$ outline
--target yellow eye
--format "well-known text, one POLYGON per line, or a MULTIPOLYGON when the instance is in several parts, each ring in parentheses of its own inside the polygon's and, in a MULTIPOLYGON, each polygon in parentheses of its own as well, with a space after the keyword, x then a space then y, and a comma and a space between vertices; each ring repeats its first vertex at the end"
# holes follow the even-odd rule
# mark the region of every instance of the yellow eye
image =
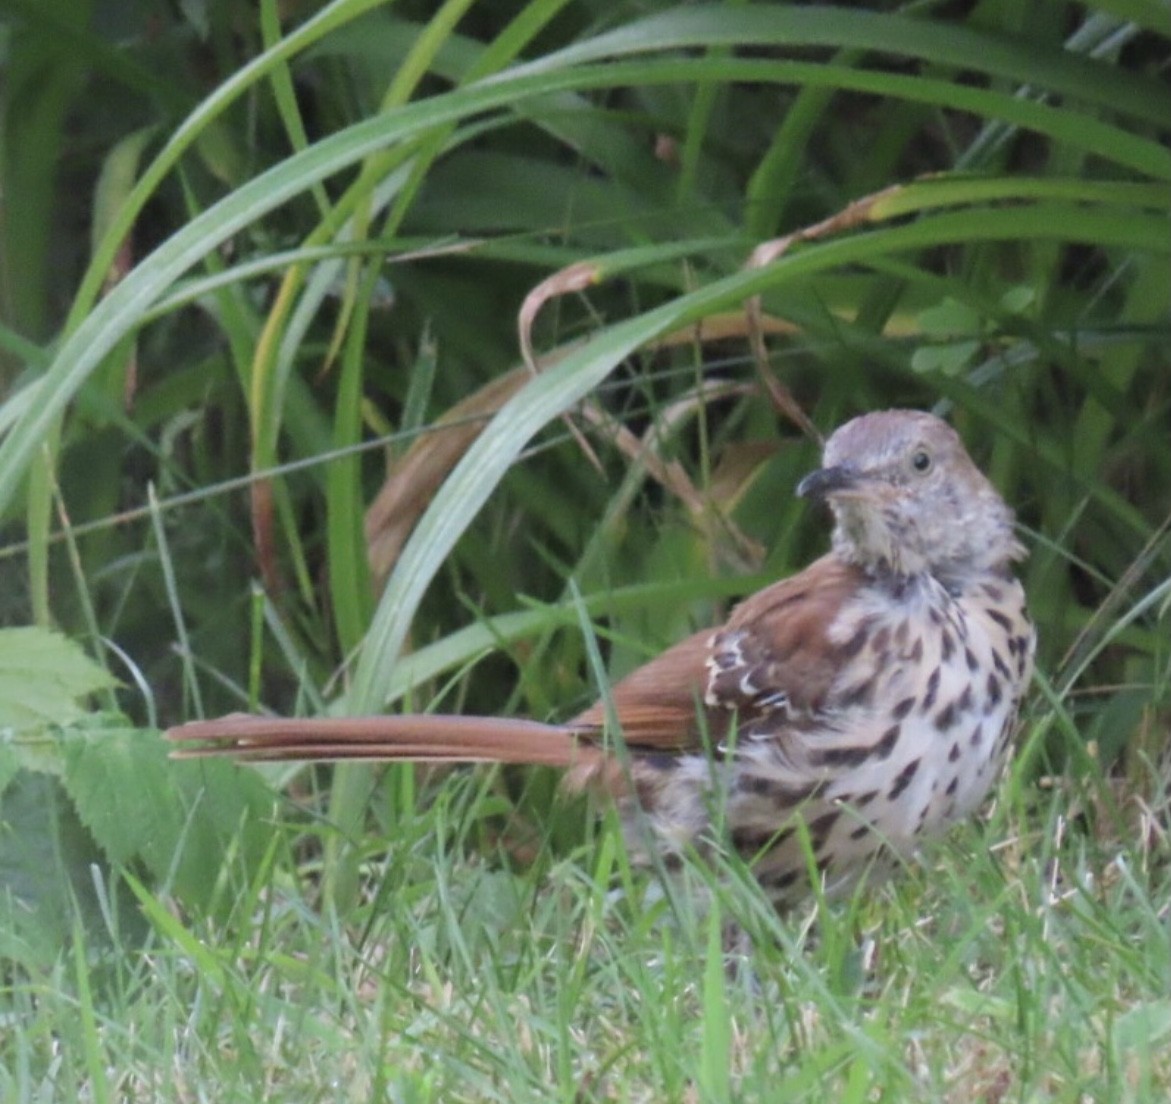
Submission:
POLYGON ((929 453, 923 449, 919 449, 913 455, 911 459, 911 465, 915 472, 922 475, 927 473, 931 470, 932 464, 932 459, 929 453))

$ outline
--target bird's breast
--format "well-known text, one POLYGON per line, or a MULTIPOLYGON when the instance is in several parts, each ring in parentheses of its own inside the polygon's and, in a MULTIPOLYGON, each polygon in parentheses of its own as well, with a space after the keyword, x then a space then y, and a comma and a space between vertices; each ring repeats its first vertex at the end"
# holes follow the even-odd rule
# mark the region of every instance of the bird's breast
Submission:
POLYGON ((794 841, 778 836, 778 826, 797 809, 808 828, 815 859, 831 880, 867 863, 883 848, 908 854, 921 837, 940 831, 978 806, 996 779, 1009 746, 1016 710, 1031 663, 1032 637, 1019 584, 1009 579, 954 595, 929 577, 893 597, 889 591, 864 592, 844 607, 828 632, 833 641, 863 641, 835 678, 818 724, 801 726, 770 740, 767 733, 746 733, 738 749, 728 818, 735 838, 754 839, 763 847, 770 829, 780 843, 761 861, 783 880, 801 858, 794 841))

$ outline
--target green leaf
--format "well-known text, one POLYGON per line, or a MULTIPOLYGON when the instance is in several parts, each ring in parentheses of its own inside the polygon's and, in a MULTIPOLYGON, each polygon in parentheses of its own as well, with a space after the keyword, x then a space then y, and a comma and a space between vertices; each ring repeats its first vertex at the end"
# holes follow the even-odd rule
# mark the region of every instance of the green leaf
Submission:
POLYGON ((955 23, 929 20, 917 16, 866 11, 852 7, 817 4, 806 7, 758 5, 735 8, 724 5, 701 5, 657 13, 540 59, 527 67, 528 71, 646 52, 752 43, 760 47, 822 46, 887 52, 948 67, 953 66, 1060 92, 1161 125, 1171 111, 1171 95, 1164 85, 1075 53, 955 23))
POLYGON ((58 780, 43 774, 23 771, 0 794, 0 959, 43 968, 54 960, 79 924, 89 947, 109 946, 112 934, 131 935, 143 929, 122 888, 97 874, 103 867, 101 853, 79 819, 58 780), (107 892, 99 898, 97 883, 105 881, 107 892))
POLYGON ((922 311, 919 315, 919 323, 923 333, 935 336, 964 336, 981 334, 983 326, 983 316, 970 305, 948 298, 937 305, 922 311))
POLYGON ((65 724, 80 717, 83 712, 78 700, 89 694, 116 686, 116 680, 84 654, 80 647, 63 636, 38 627, 24 627, 0 630, 0 727, 18 731, 37 730, 53 724, 65 724))
POLYGON ((160 882, 168 881, 183 900, 207 906, 216 885, 227 853, 238 844, 252 861, 263 848, 274 796, 257 772, 224 762, 174 763, 168 759, 166 745, 158 732, 94 717, 60 734, 65 767, 63 781, 80 818, 106 857, 121 866, 140 860, 160 882))
POLYGON ((183 810, 175 798, 173 768, 168 764, 163 743, 158 734, 117 724, 107 728, 96 718, 63 734, 64 782, 82 820, 106 855, 113 863, 124 864, 141 857, 156 876, 165 876, 179 843, 183 824, 183 810))
POLYGON ((949 297, 919 313, 918 321, 922 334, 936 340, 917 349, 912 353, 911 368, 918 373, 940 372, 954 376, 968 366, 980 347, 980 341, 973 339, 980 335, 984 327, 984 316, 972 306, 949 297))
POLYGON ((1027 285, 1018 285, 1007 290, 1002 296, 1000 302, 1005 311, 1011 314, 1023 315, 1035 301, 1036 297, 1035 289, 1027 285))
POLYGON ((130 133, 115 145, 103 162, 94 193, 91 232, 91 249, 96 252, 104 236, 116 220, 134 186, 142 153, 156 131, 155 126, 146 126, 130 133))
POLYGON ((915 350, 911 359, 911 366, 914 371, 921 373, 940 372, 950 375, 956 375, 969 365, 980 347, 980 341, 967 340, 946 344, 925 346, 915 350))

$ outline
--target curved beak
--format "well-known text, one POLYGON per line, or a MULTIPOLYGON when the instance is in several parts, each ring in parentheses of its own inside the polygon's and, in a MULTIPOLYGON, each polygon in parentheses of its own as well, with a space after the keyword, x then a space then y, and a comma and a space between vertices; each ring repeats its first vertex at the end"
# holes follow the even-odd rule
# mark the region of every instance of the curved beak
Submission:
POLYGON ((800 497, 809 498, 816 501, 821 501, 836 493, 856 488, 861 478, 861 473, 851 465, 838 465, 815 470, 803 478, 796 488, 796 494, 800 497))

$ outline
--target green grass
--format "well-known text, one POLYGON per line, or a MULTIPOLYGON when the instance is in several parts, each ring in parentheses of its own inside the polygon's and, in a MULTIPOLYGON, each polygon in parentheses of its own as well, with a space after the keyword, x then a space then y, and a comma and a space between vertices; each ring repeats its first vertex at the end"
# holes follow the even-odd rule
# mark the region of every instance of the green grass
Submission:
POLYGON ((309 906, 314 873, 289 855, 285 836, 221 922, 176 918, 166 904, 139 887, 153 931, 141 953, 99 958, 79 973, 73 959, 7 988, 6 1099, 57 1099, 65 1085, 79 1085, 81 1099, 643 1100, 1161 1100, 1171 1082, 1167 1040, 1171 1027, 1171 943, 1166 939, 1171 871, 1143 844, 1093 841, 1062 826, 1073 801, 1056 792, 1023 814, 997 811, 991 834, 1007 840, 990 850, 983 826, 960 831, 921 868, 845 907, 779 919, 735 871, 725 872, 703 908, 682 893, 675 909, 623 873, 616 836, 606 829, 587 846, 513 871, 493 857, 464 854, 451 840, 474 833, 484 794, 464 775, 445 781, 426 814, 401 820, 392 840, 364 849, 364 899, 346 924, 309 906))
POLYGON ((1164 1101, 1171 1093, 1171 822, 1168 763, 1171 578, 1171 294, 1166 7, 1156 0, 800 5, 535 0, 502 4, 211 0, 162 8, 145 24, 118 0, 11 0, 0 26, 0 618, 0 702, 0 1100, 680 1100, 1164 1101), (1041 644, 1015 763, 986 822, 965 826, 882 889, 778 918, 734 862, 688 870, 694 893, 631 870, 612 824, 560 799, 548 773, 254 770, 167 762, 159 726, 234 709, 308 713, 414 708, 569 717, 630 668, 824 548, 824 523, 791 494, 817 457, 793 407, 824 432, 853 414, 896 404, 935 409, 953 422, 1018 515, 1030 556, 1022 571, 1041 644), (762 335, 744 307, 758 297, 762 335))

